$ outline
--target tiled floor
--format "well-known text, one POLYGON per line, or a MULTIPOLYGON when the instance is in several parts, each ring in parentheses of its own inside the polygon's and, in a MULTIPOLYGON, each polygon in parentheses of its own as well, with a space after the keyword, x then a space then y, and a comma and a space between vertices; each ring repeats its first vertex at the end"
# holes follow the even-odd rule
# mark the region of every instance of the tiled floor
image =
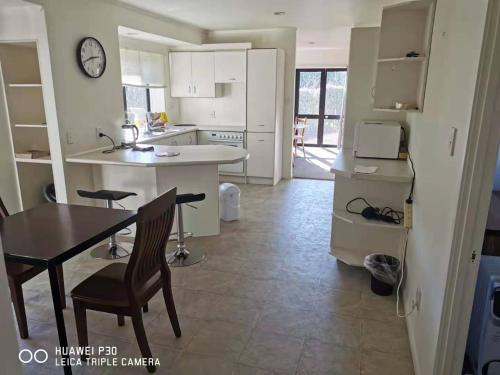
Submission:
MULTIPOLYGON (((150 303, 150 312, 143 314, 153 355, 160 359, 159 374, 226 375, 314 374, 345 375, 409 375, 413 373, 405 324, 395 317, 395 299, 374 296, 369 289, 369 277, 365 271, 344 265, 328 254, 330 232, 333 183, 328 181, 294 180, 273 187, 249 185, 241 186, 242 216, 240 221, 222 224, 222 233, 219 237, 193 239, 189 245, 203 247, 209 259, 203 264, 183 269, 172 269, 174 294, 183 335, 179 340, 174 337, 163 302, 158 294, 150 303)), ((51 306, 47 277, 43 274, 25 285, 26 306, 29 317, 30 339, 20 341, 21 346, 36 349, 42 347, 52 353, 57 337, 51 306)), ((117 345, 119 357, 140 357, 130 319, 123 328, 117 326, 115 316, 102 313, 88 312, 89 338, 91 345, 117 345)), ((92 259, 87 252, 65 265, 65 279, 68 292, 81 280, 108 262, 92 259)), ((86 367, 73 370, 78 374, 146 374, 146 369, 134 367, 117 368, 86 367)), ((69 297, 69 307, 64 311, 70 344, 77 346, 73 313, 69 297)), ((49 364, 36 367, 24 367, 27 374, 57 374, 63 372, 49 364)))
POLYGON ((293 175, 296 178, 318 179, 325 180, 333 180, 334 176, 330 171, 330 169, 338 153, 338 149, 333 147, 305 147, 305 152, 299 147, 297 154, 294 158, 293 175))

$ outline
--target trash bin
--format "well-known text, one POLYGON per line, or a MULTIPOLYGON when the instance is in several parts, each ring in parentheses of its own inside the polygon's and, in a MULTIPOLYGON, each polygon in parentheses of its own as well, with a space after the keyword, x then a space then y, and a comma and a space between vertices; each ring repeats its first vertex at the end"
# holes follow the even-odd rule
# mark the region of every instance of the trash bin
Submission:
POLYGON ((371 289, 375 294, 383 296, 388 296, 393 293, 394 285, 396 285, 401 267, 401 263, 399 259, 388 255, 380 254, 371 254, 365 258, 364 263, 365 268, 371 273, 371 289))
POLYGON ((55 191, 55 187, 53 183, 49 183, 51 184, 48 184, 43 187, 42 193, 44 197, 47 202, 53 202, 53 203, 57 202, 56 197, 55 191))
POLYGON ((224 183, 219 186, 219 202, 220 206, 219 209, 220 214, 220 218, 225 221, 230 221, 239 220, 240 214, 240 189, 235 185, 231 183, 224 183))

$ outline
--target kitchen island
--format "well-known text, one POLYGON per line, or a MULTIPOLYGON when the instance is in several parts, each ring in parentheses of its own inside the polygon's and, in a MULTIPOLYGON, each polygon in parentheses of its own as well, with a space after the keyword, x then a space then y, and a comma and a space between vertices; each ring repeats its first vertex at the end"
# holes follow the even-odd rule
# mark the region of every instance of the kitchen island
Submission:
MULTIPOLYGON (((218 165, 237 163, 247 159, 249 155, 246 150, 228 146, 218 145, 197 145, 175 146, 154 145, 154 152, 133 151, 130 149, 120 150, 110 153, 102 153, 103 149, 93 150, 71 155, 66 158, 66 162, 92 165, 94 185, 94 190, 105 189, 135 192, 137 196, 128 198, 119 202, 127 209, 136 209, 173 187, 177 187, 179 193, 206 193, 206 200, 195 203, 197 210, 187 207, 183 212, 185 229, 197 236, 203 236, 216 235, 220 233, 219 217, 219 197, 218 188, 219 184, 218 165), (169 152, 180 152, 177 156, 167 157, 160 154, 169 152)), ((148 146, 141 143, 141 147, 148 146)))

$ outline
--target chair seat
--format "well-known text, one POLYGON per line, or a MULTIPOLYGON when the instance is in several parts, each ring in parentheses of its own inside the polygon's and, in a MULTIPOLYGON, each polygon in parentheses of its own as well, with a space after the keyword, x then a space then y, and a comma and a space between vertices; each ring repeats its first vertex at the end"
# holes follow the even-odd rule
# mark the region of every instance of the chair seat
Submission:
POLYGON ((34 277, 45 270, 45 269, 41 267, 37 267, 29 265, 11 262, 12 261, 6 261, 6 269, 8 278, 10 278, 20 283, 23 283, 28 280, 34 277))
MULTIPOLYGON (((130 306, 129 298, 126 291, 125 278, 125 274, 127 267, 127 263, 113 263, 98 271, 83 281, 70 292, 73 299, 82 300, 91 304, 104 305, 109 305, 121 307, 126 307, 130 306)), ((143 291, 147 291, 157 284, 157 286, 161 285, 161 281, 160 272, 159 272, 147 282, 143 291)), ((138 291, 139 296, 142 291, 138 291)))
POLYGON ((206 195, 204 193, 198 194, 186 193, 188 194, 178 194, 176 197, 176 204, 181 204, 195 202, 204 200, 206 195))
POLYGON ((107 200, 118 201, 127 197, 132 196, 136 196, 137 194, 133 192, 120 191, 106 190, 90 191, 80 190, 76 190, 79 196, 92 199, 98 199, 107 200))

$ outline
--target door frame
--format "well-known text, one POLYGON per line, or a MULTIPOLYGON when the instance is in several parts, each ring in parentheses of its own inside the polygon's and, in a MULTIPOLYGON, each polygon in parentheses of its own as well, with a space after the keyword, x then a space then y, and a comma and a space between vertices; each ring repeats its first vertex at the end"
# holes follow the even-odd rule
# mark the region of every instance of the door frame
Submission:
POLYGON ((433 374, 457 374, 461 373, 474 297, 483 240, 500 142, 500 126, 496 126, 495 119, 500 113, 500 104, 496 105, 500 97, 500 0, 489 0, 485 27, 469 133, 467 143, 456 218, 445 292, 433 374))
MULTIPOLYGON (((317 136, 318 144, 312 144, 306 143, 305 146, 312 147, 339 147, 340 139, 335 146, 335 144, 323 144, 324 128, 324 120, 327 119, 339 120, 340 126, 342 122, 343 114, 339 115, 325 115, 326 85, 328 71, 345 71, 347 75, 347 68, 296 68, 295 87, 295 101, 294 118, 318 119, 318 132, 317 136), (299 93, 300 73, 302 72, 321 72, 320 87, 319 110, 318 115, 298 114, 299 103, 299 93)), ((345 92, 344 94, 344 102, 345 100, 345 92)))

